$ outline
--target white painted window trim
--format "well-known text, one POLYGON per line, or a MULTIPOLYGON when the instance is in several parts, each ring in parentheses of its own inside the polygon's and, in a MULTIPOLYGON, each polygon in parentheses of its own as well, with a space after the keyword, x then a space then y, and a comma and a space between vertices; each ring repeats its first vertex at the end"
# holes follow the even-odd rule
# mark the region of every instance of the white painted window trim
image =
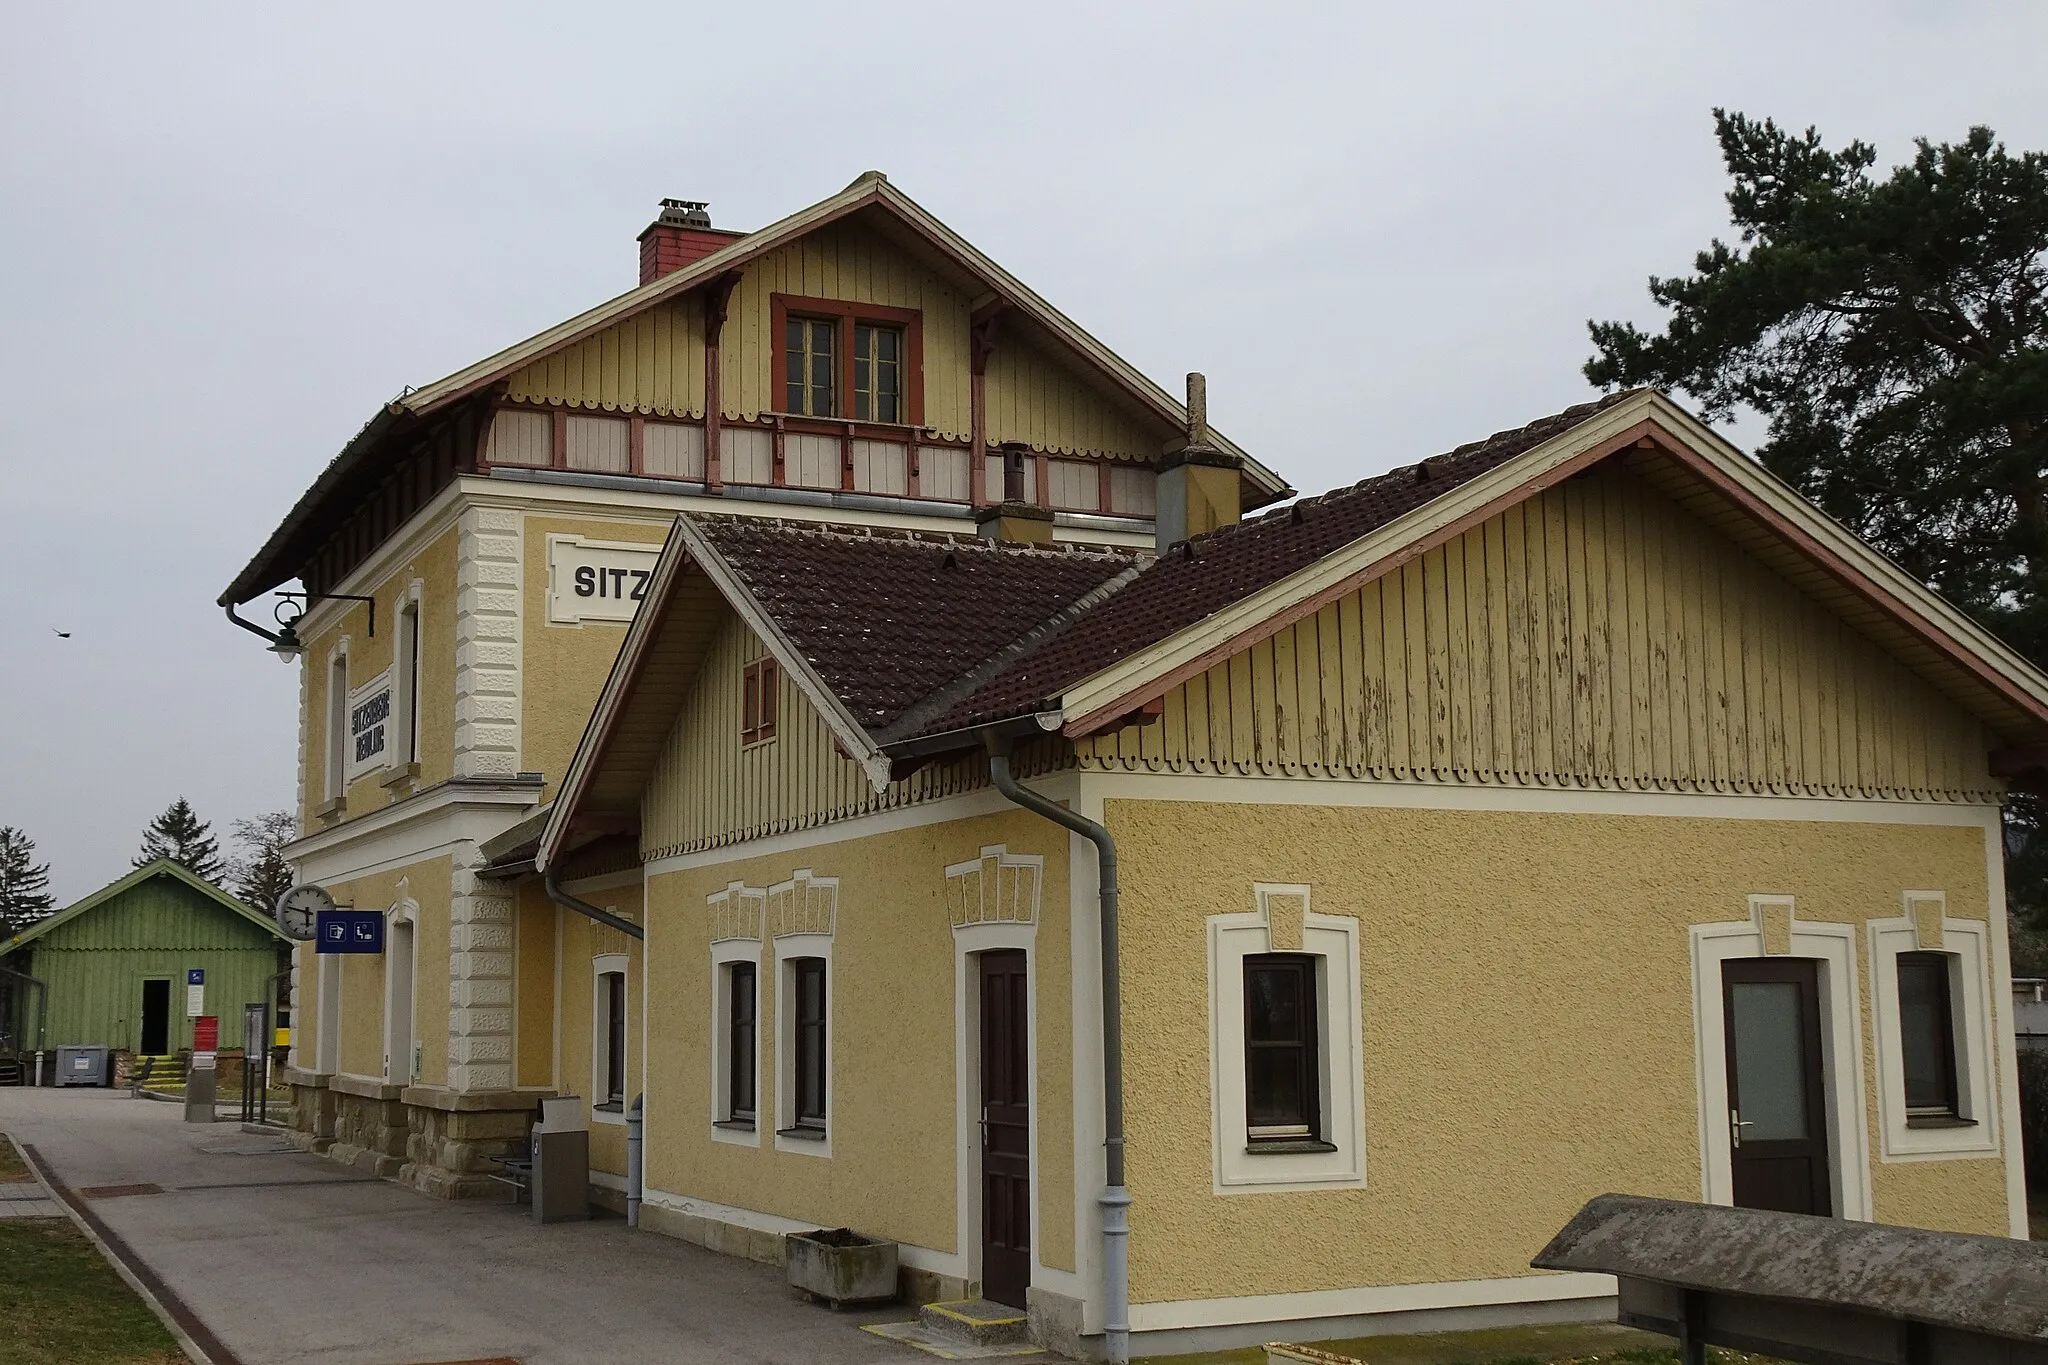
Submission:
POLYGON ((386 913, 386 951, 384 955, 383 1076, 386 1082, 409 1085, 417 1083, 422 1040, 418 1029, 419 941, 418 904, 409 895, 409 879, 400 879, 398 898, 386 913), (400 1021, 395 977, 398 958, 390 949, 396 941, 396 930, 401 924, 409 930, 410 954, 405 1026, 405 1058, 394 1058, 394 1043, 398 1038, 400 1021), (394 1066, 403 1064, 401 1074, 394 1074, 394 1066))
POLYGON ((1907 1126, 1897 967, 1899 954, 1921 949, 1912 907, 1915 901, 1946 901, 1942 892, 1908 891, 1904 896, 1905 916, 1868 922, 1872 1010, 1878 1080, 1880 1160, 1890 1162, 1967 1157, 1995 1157, 1999 1152, 1999 1105, 1991 1077, 1988 973, 1991 956, 1987 923, 1942 917, 1942 952, 1949 957, 1951 1015, 1958 1037, 1958 1112, 1974 1122, 1968 1127, 1916 1128, 1907 1126))
POLYGON ((423 580, 413 578, 397 596, 393 610, 397 619, 393 669, 394 717, 394 738, 403 742, 387 745, 385 768, 392 768, 418 762, 420 745, 418 683, 424 677, 423 618, 423 580), (405 666, 409 647, 413 666, 409 671, 405 666))
MULTIPOLYGON (((626 1081, 620 1110, 614 1111, 602 1107, 608 1100, 599 1100, 600 1083, 607 1071, 605 1051, 609 1041, 608 1019, 602 983, 605 975, 618 974, 625 997, 625 1011, 628 1021, 631 1015, 630 960, 629 954, 602 954, 591 958, 591 1062, 588 1107, 592 1121, 603 1124, 624 1125, 626 1121, 625 1106, 631 1103, 631 1080, 626 1081)), ((621 1059, 621 1075, 630 1077, 630 1056, 621 1059)), ((627 1027, 625 1037, 630 1040, 631 1030, 627 1027)))
POLYGON ((1036 923, 1021 921, 987 921, 953 927, 954 950, 956 1090, 956 1246, 961 1248, 963 1279, 978 1280, 981 1275, 981 1233, 980 1052, 979 971, 975 956, 990 951, 1017 949, 1025 951, 1027 994, 1027 1072, 1030 1101, 1027 1140, 1030 1189, 1031 1272, 1033 1285, 1042 1285, 1040 1258, 1040 1130, 1036 923))
POLYGON ((1359 928, 1356 918, 1304 911, 1301 952, 1320 959, 1317 984, 1318 1026, 1320 1032, 1322 1137, 1337 1149, 1326 1153, 1253 1153, 1247 1150, 1243 1000, 1244 958, 1273 951, 1267 902, 1274 896, 1298 897, 1309 907, 1311 887, 1295 884, 1255 883, 1256 910, 1246 913, 1212 916, 1208 919, 1211 1092, 1213 1101, 1213 1192, 1227 1194, 1363 1187, 1366 1183, 1359 928))
POLYGON ((838 986, 832 967, 832 934, 798 933, 774 938, 775 1000, 775 1068, 774 1147, 778 1151, 828 1158, 832 1155, 831 1119, 838 1090, 831 1060, 836 1049, 838 986), (786 1137, 779 1131, 794 1125, 795 1037, 793 969, 789 964, 799 958, 823 958, 826 975, 825 1078, 826 1090, 826 1135, 820 1140, 786 1137))
MULTIPOLYGON (((715 1141, 754 1149, 761 1146, 763 1133, 770 1127, 761 1072, 765 1053, 762 1005, 765 982, 762 967, 762 942, 756 938, 735 938, 714 942, 711 947, 712 1016, 709 1034, 713 1041, 710 1137, 715 1141), (730 1119, 726 1111, 730 1076, 730 964, 745 962, 755 965, 755 1115, 752 1130, 721 1126, 721 1120, 730 1119)), ((830 1005, 830 983, 828 978, 828 1010, 830 1005)))
MULTIPOLYGON (((1821 1039, 1835 1211, 1844 1220, 1871 1221, 1871 1190, 1855 925, 1801 920, 1790 920, 1789 957, 1818 959, 1821 1039)), ((1762 918, 1770 906, 1795 911, 1793 897, 1751 894, 1748 920, 1690 926, 1690 935, 1703 1202, 1727 1206, 1733 1203, 1725 1022, 1720 965, 1723 961, 1766 957, 1762 918)))
POLYGON ((325 716, 322 728, 323 762, 322 804, 342 799, 347 790, 347 715, 350 672, 348 661, 350 638, 343 635, 329 651, 324 664, 327 690, 325 716), (339 686, 336 680, 337 664, 341 675, 339 686))

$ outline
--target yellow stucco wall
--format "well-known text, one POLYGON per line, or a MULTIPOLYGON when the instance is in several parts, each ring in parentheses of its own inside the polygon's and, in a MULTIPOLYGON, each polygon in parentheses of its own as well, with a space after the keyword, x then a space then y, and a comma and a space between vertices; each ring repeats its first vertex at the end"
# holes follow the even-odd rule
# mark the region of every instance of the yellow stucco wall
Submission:
POLYGON ((993 845, 1046 858, 1036 940, 1040 1255, 1050 1265, 1072 1267, 1071 994, 1067 942, 1067 836, 1038 817, 1018 812, 955 821, 658 875, 650 879, 649 1046, 664 1058, 659 1085, 649 1088, 647 1176, 648 1187, 825 1225, 845 1225, 933 1250, 956 1250, 955 950, 943 871, 993 845), (840 880, 829 982, 831 1067, 828 1103, 831 1157, 775 1151, 771 1136, 777 1067, 773 943, 764 945, 759 997, 762 1127, 758 1146, 742 1147, 712 1140, 711 915, 705 899, 736 881, 761 889, 787 880, 800 868, 840 880))
MULTIPOLYGON (((419 786, 445 780, 452 771, 458 532, 452 525, 409 559, 397 565, 365 594, 376 597, 376 635, 369 635, 369 605, 351 602, 330 626, 304 641, 306 649, 299 666, 307 671, 302 722, 306 745, 300 815, 302 829, 308 827, 311 809, 325 800, 327 747, 325 741, 330 680, 329 653, 344 635, 349 639, 348 676, 351 689, 389 668, 394 660, 400 606, 414 580, 421 582, 421 737, 419 786)), ((362 776, 347 787, 347 816, 358 816, 389 803, 397 794, 380 785, 389 770, 380 768, 362 776)))
MULTIPOLYGON (((561 912, 559 924, 560 946, 559 1039, 560 1093, 580 1095, 589 1105, 601 1080, 593 1082, 594 958, 623 953, 627 958, 626 1105, 644 1088, 641 1077, 642 961, 641 944, 618 931, 577 914, 561 912)), ((592 1119, 589 1139, 591 1169, 622 1176, 625 1171, 625 1126, 592 1119)), ((638 884, 602 890, 575 888, 575 893, 593 904, 629 920, 641 922, 642 890, 638 884)))
POLYGON ((553 1085, 555 1003, 554 998, 557 955, 557 908, 548 899, 540 879, 528 876, 514 885, 516 956, 515 985, 515 1086, 549 1087, 553 1085))
POLYGON ((646 518, 569 518, 530 514, 524 518, 523 663, 521 706, 521 767, 547 777, 545 799, 551 799, 580 739, 627 629, 624 622, 586 621, 576 626, 548 623, 548 536, 567 534, 600 541, 640 543, 659 549, 673 523, 673 517, 651 512, 646 518))
MULTIPOLYGON (((1945 889, 1950 916, 1984 919, 1987 903, 1985 835, 1969 827, 1122 801, 1105 805, 1123 857, 1124 999, 1134 1302, 1516 1275, 1587 1197, 1609 1190, 1695 1200, 1701 1195, 1689 924, 1746 920, 1750 893, 1793 894, 1799 920, 1851 921, 1898 916, 1905 888, 1945 889), (1253 881, 1310 884, 1315 912, 1360 920, 1367 1185, 1362 1189, 1215 1195, 1212 1179, 1206 919, 1254 910, 1253 881)), ((2002 1236, 2007 1230, 2005 1167, 1999 1158, 1884 1164, 1873 1159, 1871 1191, 1877 1219, 2002 1236)), ((1866 954, 1858 948, 1862 1039, 1871 1046, 1866 954)), ((1874 1092, 1865 1103, 1876 1153, 1874 1092)))
MULTIPOLYGON (((443 855, 405 867, 326 885, 339 904, 386 911, 404 897, 415 901, 414 1037, 421 1045, 419 1084, 433 1086, 447 1084, 449 975, 448 956, 452 859, 443 855)), ((380 954, 340 954, 342 996, 340 1070, 348 1074, 382 1079, 384 1072, 385 957, 380 954)), ((300 998, 294 1005, 295 1026, 318 1028, 320 981, 317 956, 302 948, 300 998)), ((302 1049, 302 1065, 313 1066, 313 1054, 302 1049)), ((393 1079, 405 1083, 402 1060, 393 1079)))

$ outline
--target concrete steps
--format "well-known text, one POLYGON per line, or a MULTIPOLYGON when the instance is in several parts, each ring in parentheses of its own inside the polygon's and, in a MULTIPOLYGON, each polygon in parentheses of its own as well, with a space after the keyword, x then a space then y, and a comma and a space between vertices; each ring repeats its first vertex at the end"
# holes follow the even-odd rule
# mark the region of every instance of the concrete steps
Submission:
POLYGON ((154 1056, 138 1055, 132 1060, 130 1074, 138 1074, 145 1062, 150 1063, 149 1076, 141 1088, 151 1092, 182 1092, 185 1085, 183 1058, 177 1054, 154 1056))
POLYGON ((1020 1309, 979 1299, 926 1304, 920 1308, 917 1321, 868 1325, 862 1330, 907 1344, 946 1360, 966 1360, 1042 1356, 1042 1349, 1029 1339, 1027 1315, 1020 1309))

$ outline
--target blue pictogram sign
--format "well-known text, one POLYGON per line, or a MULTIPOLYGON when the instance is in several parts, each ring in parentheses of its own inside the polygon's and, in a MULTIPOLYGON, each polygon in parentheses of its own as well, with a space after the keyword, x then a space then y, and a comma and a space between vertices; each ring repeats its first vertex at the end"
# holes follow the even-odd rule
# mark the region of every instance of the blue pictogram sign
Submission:
POLYGON ((331 910, 319 912, 316 918, 316 951, 321 954, 342 953, 382 953, 384 946, 384 917, 381 911, 331 910))
POLYGON ((188 969, 187 976, 188 986, 203 986, 205 981, 205 969, 188 969))

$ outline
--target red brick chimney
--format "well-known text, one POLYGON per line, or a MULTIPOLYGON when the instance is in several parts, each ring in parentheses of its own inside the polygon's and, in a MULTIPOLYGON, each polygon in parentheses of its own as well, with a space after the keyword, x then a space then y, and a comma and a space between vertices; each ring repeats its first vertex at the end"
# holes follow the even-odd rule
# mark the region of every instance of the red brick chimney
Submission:
POLYGON ((704 202, 664 198, 656 220, 640 234, 640 284, 645 285, 706 256, 747 234, 737 231, 713 229, 704 202))

